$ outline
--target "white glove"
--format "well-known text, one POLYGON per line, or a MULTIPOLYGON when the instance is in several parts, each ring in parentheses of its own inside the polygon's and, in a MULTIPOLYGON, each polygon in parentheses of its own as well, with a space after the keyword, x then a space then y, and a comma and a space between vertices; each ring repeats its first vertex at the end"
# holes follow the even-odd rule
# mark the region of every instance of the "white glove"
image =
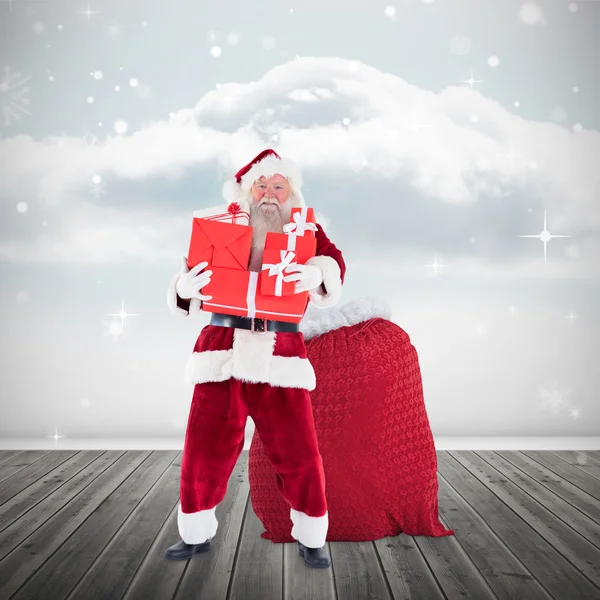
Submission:
POLYGON ((323 282, 323 273, 320 267, 314 265, 304 264, 292 264, 284 270, 286 274, 289 272, 296 272, 295 274, 283 277, 284 282, 296 281, 295 294, 317 289, 323 282))
POLYGON ((187 257, 182 255, 181 273, 176 284, 176 291, 179 297, 183 299, 190 299, 194 297, 203 300, 211 300, 212 296, 203 295, 199 291, 211 281, 212 270, 203 271, 209 264, 206 262, 202 262, 195 266, 190 270, 187 265, 187 257))

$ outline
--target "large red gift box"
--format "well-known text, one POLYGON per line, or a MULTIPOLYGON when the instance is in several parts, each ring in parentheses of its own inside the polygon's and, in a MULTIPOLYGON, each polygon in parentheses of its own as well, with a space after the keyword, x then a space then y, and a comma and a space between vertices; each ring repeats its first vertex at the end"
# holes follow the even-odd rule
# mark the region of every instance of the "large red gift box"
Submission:
POLYGON ((262 272, 247 271, 251 252, 253 228, 249 224, 248 213, 242 211, 236 204, 219 206, 194 212, 191 241, 188 256, 188 267, 191 268, 201 262, 207 262, 212 272, 211 281, 202 288, 202 293, 213 298, 209 301, 202 301, 202 307, 204 311, 291 322, 300 322, 305 312, 309 299, 309 292, 295 294, 296 282, 284 282, 285 273, 284 266, 295 262, 303 264, 316 254, 314 213, 312 208, 292 209, 291 216, 292 221, 284 226, 285 233, 268 233, 266 237, 262 272))
POLYGON ((211 300, 202 302, 202 309, 208 312, 220 313, 273 320, 299 323, 304 315, 309 298, 308 292, 282 297, 262 295, 260 291, 260 282, 264 272, 244 271, 215 267, 211 267, 213 274, 210 282, 202 289, 202 293, 211 296, 211 300))
POLYGON ((241 270, 247 270, 251 249, 253 228, 249 226, 229 223, 203 218, 194 218, 188 257, 188 269, 204 261, 208 262, 209 266, 241 270))

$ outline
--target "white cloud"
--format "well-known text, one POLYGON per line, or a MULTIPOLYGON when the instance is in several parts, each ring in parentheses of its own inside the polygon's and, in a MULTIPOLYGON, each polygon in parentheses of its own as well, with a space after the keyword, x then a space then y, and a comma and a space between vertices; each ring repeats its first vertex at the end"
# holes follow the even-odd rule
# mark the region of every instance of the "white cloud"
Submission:
MULTIPOLYGON (((278 132, 277 152, 298 162, 306 175, 338 179, 342 194, 353 194, 349 176, 360 172, 361 180, 412 189, 417 196, 471 210, 492 198, 508 204, 507 195, 518 194, 528 202, 540 202, 549 212, 549 230, 560 220, 560 234, 583 230, 596 235, 600 227, 597 158, 600 154, 600 134, 596 131, 573 132, 554 123, 526 121, 465 84, 448 87, 437 94, 411 85, 400 78, 352 61, 333 58, 302 58, 274 68, 256 82, 223 84, 203 97, 194 108, 180 110, 167 120, 150 123, 125 135, 112 135, 102 141, 69 137, 51 137, 39 141, 24 135, 0 140, 0 198, 11 207, 24 200, 30 207, 27 217, 51 206, 53 226, 18 237, 23 215, 14 214, 6 225, 12 233, 0 246, 1 260, 38 260, 42 246, 48 261, 114 260, 118 256, 163 256, 174 231, 189 228, 185 216, 173 208, 169 233, 165 233, 165 216, 107 204, 107 195, 94 204, 88 194, 90 178, 98 173, 103 180, 134 181, 150 186, 149 178, 164 177, 174 182, 200 165, 209 167, 220 182, 272 143, 270 134, 278 132), (270 132, 262 140, 261 131, 270 132)), ((582 261, 594 239, 580 242, 582 261)), ((423 252, 432 256, 436 248, 423 252)))

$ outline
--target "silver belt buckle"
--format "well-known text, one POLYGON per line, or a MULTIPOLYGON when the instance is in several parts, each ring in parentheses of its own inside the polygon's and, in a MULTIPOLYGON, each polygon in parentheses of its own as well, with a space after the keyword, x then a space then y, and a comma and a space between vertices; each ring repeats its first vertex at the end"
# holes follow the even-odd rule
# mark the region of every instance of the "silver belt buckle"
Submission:
POLYGON ((253 333, 262 334, 266 334, 267 332, 267 319, 258 319, 252 318, 251 321, 251 332, 253 333), (263 329, 261 330, 257 330, 255 324, 256 321, 262 321, 263 323, 263 329))

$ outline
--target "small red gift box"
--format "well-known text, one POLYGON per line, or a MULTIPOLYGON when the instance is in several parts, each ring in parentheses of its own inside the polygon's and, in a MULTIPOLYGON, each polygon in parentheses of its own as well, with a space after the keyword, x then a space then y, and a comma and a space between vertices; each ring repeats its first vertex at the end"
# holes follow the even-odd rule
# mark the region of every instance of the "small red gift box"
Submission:
POLYGON ((220 313, 273 320, 299 323, 304 315, 309 298, 308 292, 285 297, 265 296, 260 293, 262 272, 246 271, 214 267, 210 282, 202 289, 202 293, 213 297, 211 301, 202 301, 202 309, 208 312, 220 313))
POLYGON ((251 251, 253 228, 246 225, 235 224, 202 218, 194 218, 188 256, 188 269, 204 261, 208 262, 209 266, 241 270, 247 270, 251 251))
POLYGON ((237 202, 232 202, 232 203, 194 211, 193 217, 233 224, 245 225, 249 225, 249 213, 243 210, 237 202))
POLYGON ((263 255, 261 285, 260 290, 262 295, 289 296, 294 295, 296 282, 294 281, 288 282, 284 281, 286 267, 297 262, 295 252, 286 250, 269 249, 265 248, 263 255))
POLYGON ((313 208, 305 207, 300 208, 292 208, 291 213, 291 222, 284 225, 283 231, 287 234, 291 234, 299 236, 303 236, 307 232, 314 238, 317 230, 316 221, 313 208))
MULTIPOLYGON (((262 295, 290 296, 294 295, 296 281, 286 282, 279 276, 276 268, 272 266, 282 261, 284 255, 288 257, 290 252, 294 254, 293 263, 304 264, 316 254, 316 237, 291 235, 268 232, 266 236, 262 267, 263 271, 260 290, 262 295), (281 284, 281 294, 277 294, 279 281, 281 284)), ((294 273, 283 272, 283 276, 294 273)))

